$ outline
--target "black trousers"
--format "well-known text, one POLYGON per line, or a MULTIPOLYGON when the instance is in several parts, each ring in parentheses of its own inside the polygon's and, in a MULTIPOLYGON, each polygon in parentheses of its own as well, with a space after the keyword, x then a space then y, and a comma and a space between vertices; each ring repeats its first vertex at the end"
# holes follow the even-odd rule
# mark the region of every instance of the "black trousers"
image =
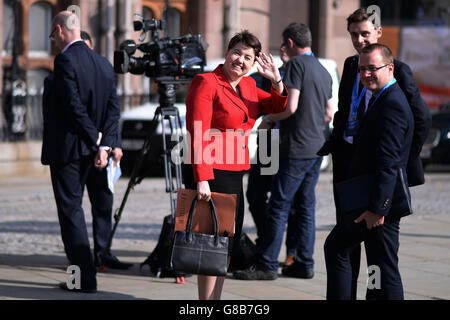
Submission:
POLYGON ((56 202, 63 243, 68 258, 71 264, 79 266, 81 273, 81 287, 85 289, 97 288, 96 275, 96 269, 94 263, 93 256, 91 252, 87 229, 82 204, 83 192, 84 186, 91 170, 93 170, 94 156, 87 156, 79 160, 64 164, 57 164, 50 165, 51 179, 56 202))
MULTIPOLYGON (((214 169, 214 180, 208 180, 211 192, 216 192, 230 194, 237 194, 237 202, 235 220, 235 232, 234 236, 231 240, 232 244, 228 247, 230 248, 229 252, 231 255, 239 249, 239 240, 242 233, 242 229, 244 216, 243 180, 244 171, 232 171, 218 170, 214 169)), ((196 190, 197 188, 193 175, 192 166, 188 165, 183 165, 183 182, 186 188, 196 190)))
POLYGON ((353 298, 352 285, 353 278, 352 267, 350 257, 353 251, 356 247, 360 247, 360 243, 364 241, 366 250, 367 262, 368 267, 373 267, 379 270, 379 274, 373 274, 375 283, 368 287, 366 294, 368 300, 374 299, 381 300, 401 300, 404 298, 401 278, 398 267, 399 231, 399 220, 391 221, 385 219, 384 225, 368 230, 364 222, 350 226, 342 223, 337 224, 328 236, 324 244, 326 266, 327 270, 327 299, 334 300, 349 300, 353 298))
POLYGON ((248 183, 246 193, 249 209, 254 221, 257 233, 256 243, 260 242, 263 236, 266 221, 269 193, 271 189, 273 176, 271 175, 261 175, 260 171, 262 166, 259 164, 252 164, 250 171, 249 170, 248 183))
MULTIPOLYGON (((347 174, 349 167, 350 161, 354 151, 354 145, 347 143, 344 139, 340 139, 336 142, 337 146, 335 151, 332 155, 333 167, 333 184, 346 180, 347 174)), ((351 289, 351 300, 356 300, 357 294, 357 283, 359 275, 361 255, 361 246, 357 244, 349 254, 350 263, 351 269, 352 280, 351 289)), ((342 215, 339 211, 338 207, 335 202, 336 212, 336 223, 339 224, 342 222, 342 215)), ((338 199, 337 198, 335 191, 336 190, 333 186, 334 199, 338 199)))
POLYGON ((108 186, 106 169, 98 169, 94 167, 89 172, 86 183, 87 190, 92 209, 93 232, 94 248, 94 254, 99 254, 107 247, 112 228, 112 217, 113 195, 108 186))

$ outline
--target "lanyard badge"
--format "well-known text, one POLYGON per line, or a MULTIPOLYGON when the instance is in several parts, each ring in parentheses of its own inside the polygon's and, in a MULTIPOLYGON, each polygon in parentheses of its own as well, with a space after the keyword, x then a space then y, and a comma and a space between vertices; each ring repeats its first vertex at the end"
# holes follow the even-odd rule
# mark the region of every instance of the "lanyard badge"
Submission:
MULTIPOLYGON (((348 120, 345 130, 345 136, 355 136, 359 129, 359 121, 357 118, 357 111, 362 99, 365 96, 366 90, 365 86, 358 97, 357 96, 358 87, 359 83, 359 75, 356 80, 352 96, 351 115, 351 120, 348 120)), ((377 95, 372 102, 368 107, 369 109, 373 105, 380 95, 390 86, 397 82, 394 77, 392 80, 387 83, 377 95)))
POLYGON ((345 135, 348 136, 354 136, 358 132, 359 126, 359 121, 357 118, 357 112, 362 100, 365 96, 366 91, 366 87, 363 87, 360 94, 358 96, 359 78, 359 74, 357 74, 356 80, 354 86, 352 94, 351 115, 351 119, 347 121, 346 127, 345 130, 345 135))

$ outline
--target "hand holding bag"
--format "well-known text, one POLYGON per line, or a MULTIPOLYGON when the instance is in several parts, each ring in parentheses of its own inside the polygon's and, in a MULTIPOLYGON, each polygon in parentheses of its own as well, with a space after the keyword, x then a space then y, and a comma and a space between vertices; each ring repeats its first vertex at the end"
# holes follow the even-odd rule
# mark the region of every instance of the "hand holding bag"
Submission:
POLYGON ((216 276, 225 276, 227 271, 228 245, 229 241, 228 237, 219 236, 219 226, 214 204, 211 198, 209 202, 214 230, 214 234, 205 234, 192 232, 192 223, 195 207, 197 203, 197 196, 193 200, 190 210, 185 231, 176 231, 175 233, 171 261, 172 268, 176 271, 191 274, 196 274, 216 276))
MULTIPOLYGON (((219 235, 224 236, 233 237, 235 229, 235 222, 237 195, 235 194, 230 194, 211 192, 211 197, 213 201, 219 226, 219 235)), ((196 190, 188 189, 178 189, 175 222, 175 231, 185 231, 187 222, 189 215, 189 210, 192 204, 193 199, 198 196, 196 190)), ((211 211, 209 203, 205 201, 199 201, 195 207, 194 216, 192 223, 192 231, 205 234, 214 234, 214 225, 211 218, 211 211)))

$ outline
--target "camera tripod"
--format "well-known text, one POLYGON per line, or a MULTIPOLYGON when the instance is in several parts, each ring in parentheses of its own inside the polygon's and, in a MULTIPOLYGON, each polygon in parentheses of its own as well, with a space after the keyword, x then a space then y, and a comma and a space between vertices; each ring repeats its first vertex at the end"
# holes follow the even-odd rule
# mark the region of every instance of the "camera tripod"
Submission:
MULTIPOLYGON (((148 153, 150 149, 150 144, 155 134, 159 123, 162 127, 162 138, 164 170, 166 192, 169 193, 170 201, 170 210, 172 218, 175 219, 176 204, 177 198, 177 190, 182 187, 182 173, 180 161, 173 162, 171 156, 171 148, 168 148, 166 138, 166 129, 165 119, 169 120, 169 133, 172 138, 175 132, 181 134, 181 121, 178 109, 174 106, 175 100, 175 91, 179 83, 187 83, 187 81, 177 80, 165 80, 158 82, 159 104, 152 120, 151 125, 138 156, 130 177, 126 191, 120 206, 114 213, 114 218, 115 222, 111 232, 107 246, 97 257, 103 266, 103 257, 107 255, 111 249, 112 241, 129 195, 130 191, 145 178, 145 174, 139 174, 144 163, 145 157, 148 153), (172 173, 172 166, 175 170, 175 178, 172 173)), ((184 279, 177 279, 177 283, 184 283, 184 279)))

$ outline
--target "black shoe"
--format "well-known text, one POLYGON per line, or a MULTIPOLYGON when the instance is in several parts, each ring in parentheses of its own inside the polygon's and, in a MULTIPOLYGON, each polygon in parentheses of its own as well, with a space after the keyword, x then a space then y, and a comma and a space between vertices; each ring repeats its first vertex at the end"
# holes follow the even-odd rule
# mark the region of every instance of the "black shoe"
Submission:
POLYGON ((233 273, 233 277, 240 280, 274 280, 278 277, 277 273, 273 272, 266 271, 259 269, 254 265, 253 265, 248 268, 243 270, 240 270, 236 271, 233 273))
POLYGON ((286 276, 291 277, 305 279, 312 279, 314 276, 314 272, 312 268, 299 267, 299 266, 294 263, 293 264, 289 266, 282 269, 282 274, 286 276))
POLYGON ((67 291, 78 293, 96 293, 97 291, 97 289, 95 288, 83 288, 79 289, 73 288, 74 289, 69 289, 66 282, 62 282, 58 285, 60 289, 67 291))
POLYGON ((123 270, 128 269, 134 265, 130 263, 128 263, 120 262, 117 257, 111 254, 108 254, 110 255, 98 257, 98 255, 95 256, 95 266, 99 268, 106 266, 107 267, 113 269, 119 269, 123 270))

